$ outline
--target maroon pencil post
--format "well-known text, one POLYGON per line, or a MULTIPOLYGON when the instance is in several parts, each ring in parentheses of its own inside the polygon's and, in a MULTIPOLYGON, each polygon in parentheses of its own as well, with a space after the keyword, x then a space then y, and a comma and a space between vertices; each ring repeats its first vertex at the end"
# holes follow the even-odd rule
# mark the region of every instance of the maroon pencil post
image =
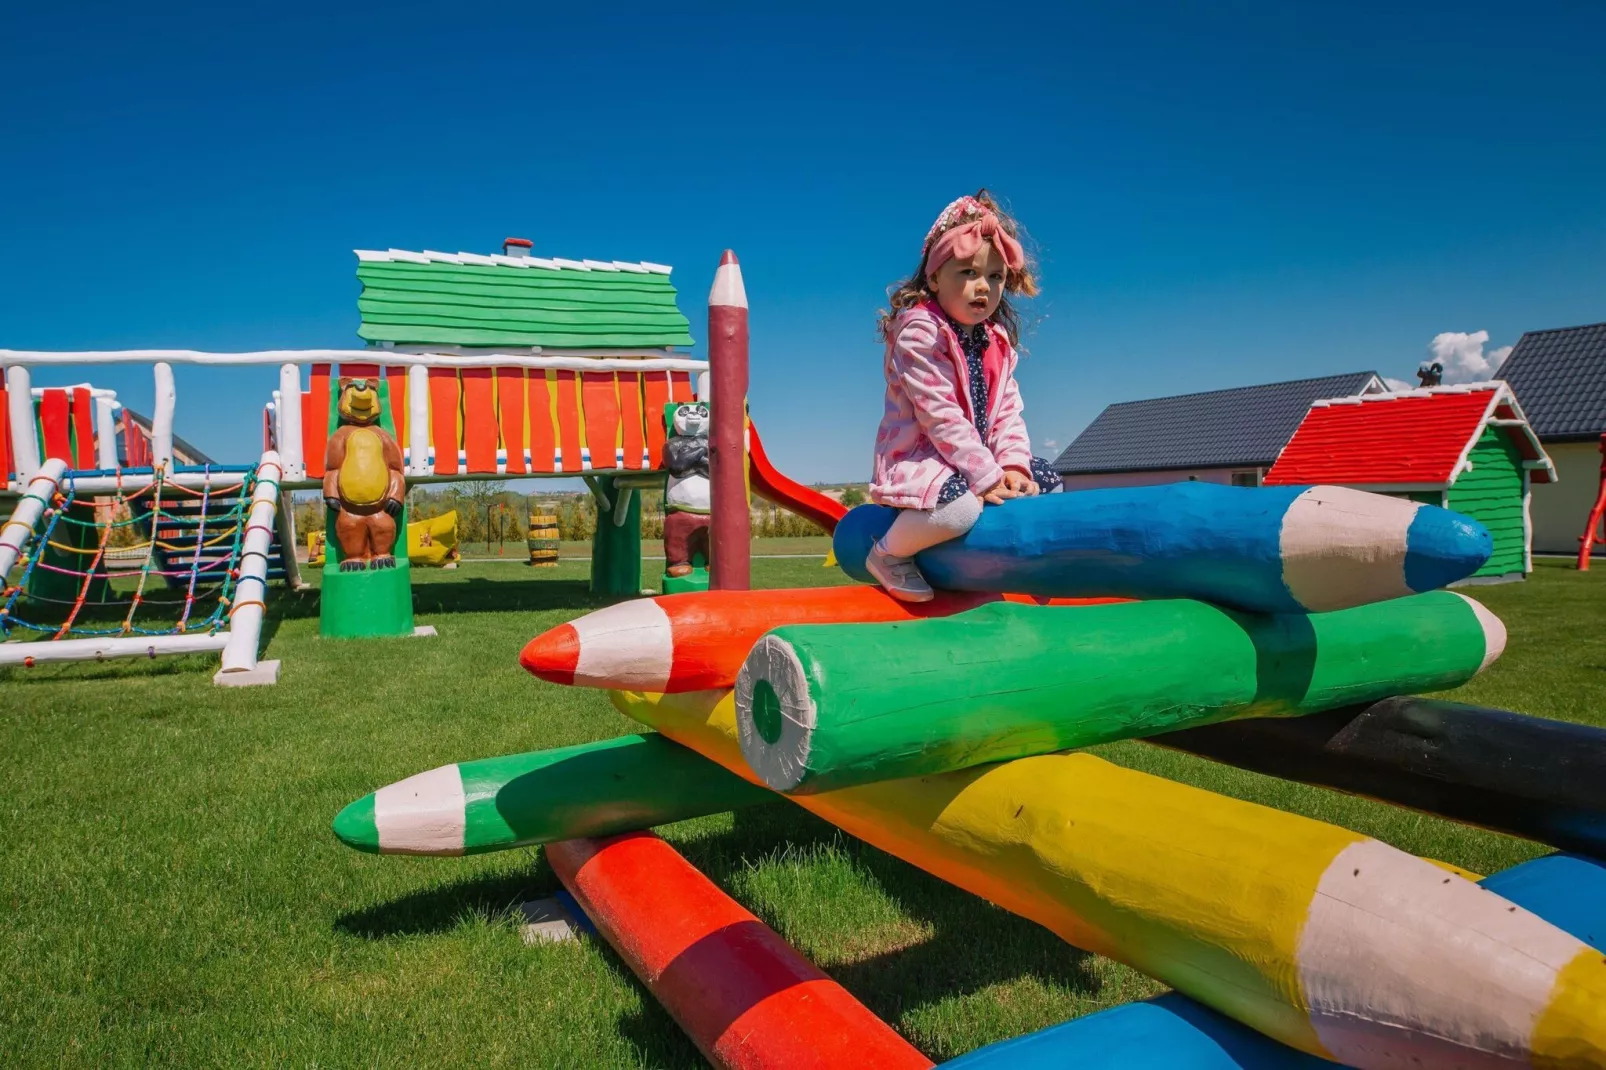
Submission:
POLYGON ((716 272, 709 299, 709 361, 711 431, 710 435, 711 529, 710 587, 722 590, 745 590, 750 588, 750 513, 747 495, 745 433, 749 348, 748 305, 739 264, 733 251, 726 249, 716 272))

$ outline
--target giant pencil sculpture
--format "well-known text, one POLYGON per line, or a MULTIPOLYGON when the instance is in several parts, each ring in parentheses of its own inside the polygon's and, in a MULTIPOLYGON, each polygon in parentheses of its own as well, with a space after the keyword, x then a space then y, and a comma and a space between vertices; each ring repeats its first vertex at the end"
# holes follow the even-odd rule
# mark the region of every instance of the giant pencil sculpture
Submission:
POLYGON ((626 736, 577 746, 452 764, 408 777, 349 804, 334 818, 333 831, 348 846, 371 853, 429 855, 475 854, 586 836, 604 836, 732 810, 774 799, 772 795, 678 744, 656 734, 626 736))
POLYGON ((946 1070, 1158 1070, 1333 1070, 1333 1063, 1281 1044, 1174 992, 1156 999, 1125 1004, 984 1047, 940 1065, 946 1070))
POLYGON ((1606 858, 1606 730, 1443 700, 1400 697, 1301 718, 1245 720, 1156 736, 1149 741, 1273 776, 1326 786, 1606 858))
POLYGON ((763 781, 775 790, 813 792, 877 780, 928 774, 1242 717, 1293 716, 1393 695, 1457 687, 1495 659, 1504 647, 1505 629, 1487 609, 1455 593, 1437 592, 1329 613, 1268 615, 1236 613, 1184 599, 1069 608, 991 604, 953 616, 902 623, 781 627, 754 646, 736 683, 741 752, 763 781))
MULTIPOLYGON (((1193 598, 1241 609, 1266 612, 1329 611, 1437 589, 1472 575, 1492 553, 1491 534, 1478 522, 1438 507, 1337 487, 1234 488, 1202 483, 1179 483, 1164 486, 1094 490, 1019 499, 986 509, 968 535, 921 552, 916 559, 926 578, 938 589, 977 591, 1011 591, 1040 596, 1083 597, 1193 598)), ((863 564, 873 541, 885 533, 896 513, 890 508, 864 504, 847 513, 834 532, 834 555, 851 576, 869 582, 863 564)))
MULTIPOLYGON (((1255 718, 1150 737, 1151 741, 1270 774, 1349 791, 1606 858, 1606 731, 1498 710, 1428 699, 1390 699, 1297 718, 1255 718)), ((673 595, 632 601, 601 609, 536 636, 525 648, 520 662, 539 677, 559 683, 675 693, 733 687, 745 657, 768 630, 785 625, 909 621, 948 615, 998 601, 1032 602, 1025 597, 974 593, 940 594, 935 602, 913 605, 898 602, 875 587, 853 587, 673 595)))
POLYGON ((750 540, 751 522, 747 482, 747 460, 744 440, 749 372, 749 310, 741 269, 733 250, 724 251, 710 291, 708 315, 708 344, 711 420, 709 451, 711 507, 710 526, 710 581, 713 589, 744 590, 750 587, 750 540))
MULTIPOLYGON (((1038 602, 1026 596, 985 593, 940 594, 934 601, 914 604, 897 601, 878 587, 844 586, 840 587, 673 594, 627 601, 600 609, 555 627, 529 641, 521 653, 520 664, 539 678, 559 684, 672 693, 730 687, 753 645, 770 629, 790 624, 812 624, 907 621, 949 615, 997 601, 1038 602)), ((1114 599, 1052 599, 1049 604, 1090 604, 1114 599)))
POLYGON ((1532 860, 1482 879, 1479 883, 1484 887, 1536 914, 1600 951, 1606 952, 1606 861, 1565 854, 1556 854, 1532 860))
POLYGON ((870 1070, 925 1070, 933 1063, 692 866, 669 845, 649 833, 633 833, 606 840, 583 839, 552 844, 545 849, 548 861, 603 935, 715 1067, 749 1070, 801 1070, 861 1067, 870 1070))
MULTIPOLYGON (((1073 1066, 1081 1070, 1312 1070, 1332 1065, 1279 1044, 1176 993, 1148 1001, 1128 1004, 984 1047, 941 1065, 947 1070, 1053 1070, 1073 1066)), ((1553 924, 1599 950, 1606 950, 1606 865, 1564 855, 1555 855, 1527 862, 1479 881, 1480 885, 1553 924)))
MULTIPOLYGON (((851 834, 1041 925, 1077 946, 1122 960, 1258 1031, 1306 1052, 1363 1067, 1443 1067, 1520 1064, 1606 1067, 1606 963, 1598 952, 1526 911, 1412 856, 1353 832, 1113 766, 1089 754, 1042 756, 933 776, 882 782, 793 799, 851 834)), ((743 770, 730 694, 664 696, 614 692, 615 706, 737 772, 743 770)))

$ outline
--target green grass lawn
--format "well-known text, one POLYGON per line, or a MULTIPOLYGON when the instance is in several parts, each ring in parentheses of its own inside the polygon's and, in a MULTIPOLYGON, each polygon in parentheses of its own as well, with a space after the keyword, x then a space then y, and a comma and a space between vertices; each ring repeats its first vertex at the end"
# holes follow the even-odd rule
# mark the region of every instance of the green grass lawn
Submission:
MULTIPOLYGON (((266 656, 284 661, 277 688, 213 689, 214 656, 0 670, 0 978, 0 1061, 8 1065, 699 1066, 697 1052, 603 943, 525 947, 509 908, 559 887, 538 849, 458 860, 362 856, 337 844, 327 824, 343 804, 395 779, 447 762, 584 742, 634 730, 598 692, 560 688, 527 677, 514 660, 527 638, 590 607, 582 562, 537 571, 468 561, 460 570, 415 574, 419 622, 437 626, 439 639, 331 642, 316 638, 317 592, 273 592, 266 656)), ((1072 949, 1048 933, 851 839, 787 802, 682 824, 661 831, 694 863, 935 1059, 1162 989, 1123 965, 1072 949)), ((1506 657, 1455 697, 1561 718, 1606 725, 1606 577, 1544 562, 1530 583, 1472 590, 1505 620, 1512 636, 1506 657)), ((1116 762, 1359 829, 1406 849, 1487 873, 1545 852, 1537 845, 1317 789, 1275 781, 1140 743, 1100 748, 1116 762)), ((756 561, 754 581, 769 587, 841 582, 814 559, 756 561)))

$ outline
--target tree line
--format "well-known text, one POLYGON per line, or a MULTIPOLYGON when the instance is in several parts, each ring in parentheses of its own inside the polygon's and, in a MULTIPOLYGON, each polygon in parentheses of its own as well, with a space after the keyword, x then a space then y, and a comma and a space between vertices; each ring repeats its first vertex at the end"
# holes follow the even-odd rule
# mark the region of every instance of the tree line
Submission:
MULTIPOLYGON (((596 500, 590 492, 524 494, 506 489, 506 481, 482 479, 409 488, 408 496, 408 518, 414 521, 434 518, 455 510, 458 515, 458 545, 521 543, 527 537, 531 515, 555 516, 560 541, 589 541, 594 535, 597 523, 596 500)), ((755 537, 817 536, 825 534, 815 523, 756 498, 752 510, 752 530, 755 537)), ((642 534, 647 539, 663 538, 663 491, 642 490, 642 534)), ((325 510, 320 497, 298 494, 295 509, 296 528, 304 540, 306 532, 322 528, 325 510)), ((841 498, 850 507, 865 500, 857 487, 849 487, 841 498)))

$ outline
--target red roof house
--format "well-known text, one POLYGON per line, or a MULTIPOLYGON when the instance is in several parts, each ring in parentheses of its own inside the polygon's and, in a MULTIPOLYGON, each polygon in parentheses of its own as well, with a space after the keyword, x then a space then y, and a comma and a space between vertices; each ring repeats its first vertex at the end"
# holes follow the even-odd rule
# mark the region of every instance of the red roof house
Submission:
POLYGON ((1315 401, 1265 477, 1266 485, 1331 484, 1396 495, 1453 509, 1484 523, 1494 537, 1495 552, 1478 577, 1521 578, 1530 568, 1529 484, 1555 482, 1555 470, 1509 386, 1503 382, 1485 382, 1315 401))

